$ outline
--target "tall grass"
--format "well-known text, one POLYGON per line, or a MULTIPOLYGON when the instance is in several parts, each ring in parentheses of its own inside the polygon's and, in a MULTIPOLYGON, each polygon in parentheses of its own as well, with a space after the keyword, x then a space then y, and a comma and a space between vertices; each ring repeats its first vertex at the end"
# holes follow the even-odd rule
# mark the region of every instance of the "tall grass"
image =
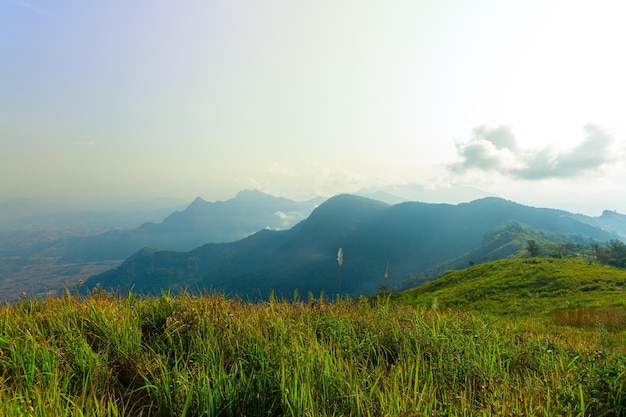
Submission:
POLYGON ((0 416, 332 416, 563 415, 626 415, 626 343, 622 333, 599 326, 589 329, 547 325, 543 323, 495 321, 468 314, 417 309, 388 302, 377 304, 364 299, 330 303, 310 297, 307 302, 272 301, 250 305, 218 295, 139 297, 132 294, 122 300, 104 292, 80 300, 68 295, 56 300, 24 300, 0 309, 0 416))

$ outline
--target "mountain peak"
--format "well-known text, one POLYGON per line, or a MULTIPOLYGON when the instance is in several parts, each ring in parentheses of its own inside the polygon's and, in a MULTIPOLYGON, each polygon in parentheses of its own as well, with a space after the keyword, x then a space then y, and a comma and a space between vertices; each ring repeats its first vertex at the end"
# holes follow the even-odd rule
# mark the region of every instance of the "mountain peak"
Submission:
POLYGON ((307 221, 310 224, 317 224, 320 220, 325 221, 331 219, 338 224, 345 223, 351 223, 360 218, 366 217, 390 206, 383 202, 364 197, 348 194, 339 194, 327 200, 315 209, 307 221))
POLYGON ((518 204, 500 197, 490 196, 486 196, 488 197, 477 198, 479 199, 472 200, 469 204, 498 204, 509 203, 518 204))
POLYGON ((625 215, 621 214, 616 211, 610 210, 604 210, 601 215, 600 217, 603 218, 622 218, 626 217, 625 215))
POLYGON ((274 199, 279 198, 263 192, 256 189, 245 189, 247 190, 242 190, 237 193, 234 199, 237 200, 256 200, 262 198, 270 198, 274 199))
POLYGON ((235 198, 240 197, 248 196, 263 195, 270 195, 257 189, 245 189, 238 192, 235 198))
POLYGON ((237 194, 231 201, 246 205, 271 205, 275 204, 279 202, 284 203, 293 203, 292 201, 286 198, 282 197, 277 197, 255 189, 251 190, 243 190, 237 193, 237 194))
POLYGON ((193 206, 197 206, 206 204, 207 203, 205 200, 198 196, 199 197, 196 197, 190 205, 189 207, 193 206))

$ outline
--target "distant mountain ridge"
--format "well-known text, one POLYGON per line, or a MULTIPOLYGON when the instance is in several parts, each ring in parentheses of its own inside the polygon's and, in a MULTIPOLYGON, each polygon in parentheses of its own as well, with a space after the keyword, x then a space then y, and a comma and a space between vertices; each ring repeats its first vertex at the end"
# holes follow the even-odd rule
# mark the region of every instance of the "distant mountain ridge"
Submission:
POLYGON ((67 262, 87 262, 119 259, 123 259, 146 246, 175 250, 190 250, 207 243, 236 241, 262 229, 287 229, 308 216, 314 208, 325 199, 319 198, 298 202, 280 197, 275 197, 256 190, 245 190, 240 192, 233 198, 226 201, 208 202, 198 197, 184 210, 172 213, 159 223, 148 222, 135 229, 127 230, 114 230, 98 235, 67 239, 49 244, 45 247, 36 247, 33 251, 48 252, 60 256, 67 262))
POLYGON ((618 213, 614 211, 604 210, 600 217, 590 217, 582 215, 576 215, 576 218, 582 221, 590 224, 618 234, 621 239, 626 239, 626 215, 618 213))
POLYGON ((275 197, 256 190, 245 190, 240 192, 232 199, 226 201, 208 202, 199 197, 194 200, 185 210, 174 212, 160 223, 145 223, 139 229, 154 236, 155 240, 154 246, 165 248, 189 250, 206 243, 215 243, 235 241, 266 228, 277 230, 288 229, 308 216, 315 207, 324 201, 323 197, 302 202, 298 202, 281 197, 275 197))
MULTIPOLYGON (((459 205, 407 202, 391 206, 376 200, 350 195, 339 195, 328 200, 315 209, 308 218, 287 231, 262 231, 236 242, 205 245, 188 252, 146 251, 135 254, 119 267, 91 278, 86 283, 88 289, 98 283, 108 288, 153 292, 187 287, 191 290, 219 290, 247 297, 264 297, 273 290, 280 294, 291 295, 294 290, 333 293, 337 292, 340 277, 343 291, 354 295, 374 293, 379 285, 393 286, 401 282, 409 274, 420 273, 443 264, 453 267, 467 266, 467 257, 479 254, 486 235, 495 228, 510 224, 524 225, 521 232, 511 231, 510 239, 519 239, 519 233, 528 233, 524 228, 552 235, 553 239, 586 243, 619 238, 617 230, 596 226, 594 218, 585 218, 560 210, 529 207, 499 198, 490 197, 459 205), (344 261, 340 270, 336 259, 338 247, 343 247, 344 261), (384 272, 389 262, 389 278, 384 279, 384 272)), ((503 258, 519 251, 519 246, 501 243, 490 251, 503 258)), ((618 216, 615 226, 626 229, 618 216)))
POLYGON ((432 186, 413 183, 390 185, 368 189, 364 189, 356 194, 393 204, 410 201, 416 201, 430 203, 439 203, 458 204, 464 202, 472 201, 494 195, 476 188, 455 184, 451 184, 444 186, 432 186))

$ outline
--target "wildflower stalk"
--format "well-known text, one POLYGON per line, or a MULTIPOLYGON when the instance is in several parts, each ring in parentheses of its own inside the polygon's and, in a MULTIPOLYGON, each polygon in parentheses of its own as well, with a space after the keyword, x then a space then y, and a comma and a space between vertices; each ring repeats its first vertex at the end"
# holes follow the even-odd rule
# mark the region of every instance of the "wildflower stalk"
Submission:
POLYGON ((337 257, 338 267, 338 294, 340 298, 341 296, 341 272, 343 261, 343 250, 341 246, 338 251, 337 257))

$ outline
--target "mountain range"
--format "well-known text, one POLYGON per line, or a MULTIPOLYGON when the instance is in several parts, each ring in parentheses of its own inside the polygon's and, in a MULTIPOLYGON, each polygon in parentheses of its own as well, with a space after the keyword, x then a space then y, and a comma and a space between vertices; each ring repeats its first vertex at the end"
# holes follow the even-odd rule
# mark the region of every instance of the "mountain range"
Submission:
POLYGON ((227 242, 241 239, 261 229, 287 229, 308 216, 324 199, 318 198, 302 202, 276 197, 254 190, 245 190, 240 192, 233 198, 226 201, 208 202, 199 197, 183 210, 171 213, 160 222, 147 222, 136 228, 120 230, 111 230, 99 234, 54 240, 34 246, 28 251, 20 250, 20 254, 30 256, 37 254, 52 257, 60 257, 63 262, 97 262, 107 260, 124 259, 146 246, 175 250, 190 250, 208 242, 227 242))
POLYGON ((150 293, 186 288, 191 291, 221 291, 251 299, 267 297, 272 292, 290 297, 295 291, 334 294, 339 292, 354 295, 375 293, 381 287, 390 288, 432 279, 447 269, 461 268, 483 260, 525 255, 524 248, 529 238, 539 242, 555 256, 568 256, 568 251, 578 253, 593 242, 605 242, 626 237, 626 216, 613 212, 605 212, 599 217, 590 217, 554 209, 529 207, 499 198, 489 197, 458 205, 409 202, 391 205, 372 199, 351 195, 339 195, 328 200, 312 211, 309 217, 287 230, 262 230, 238 241, 226 243, 210 243, 186 252, 146 248, 134 254, 118 267, 87 279, 85 290, 93 289, 96 285, 124 292, 128 290, 150 293), (343 264, 338 266, 337 255, 339 247, 343 253, 343 264))

